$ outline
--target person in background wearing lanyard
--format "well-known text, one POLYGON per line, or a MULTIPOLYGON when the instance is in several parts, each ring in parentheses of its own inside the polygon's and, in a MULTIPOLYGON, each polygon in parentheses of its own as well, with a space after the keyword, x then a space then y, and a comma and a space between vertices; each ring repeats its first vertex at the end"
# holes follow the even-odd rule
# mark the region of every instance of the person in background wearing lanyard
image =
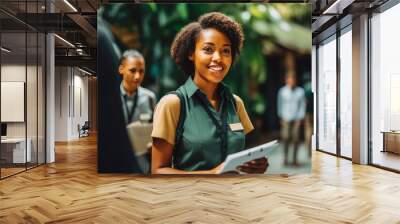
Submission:
MULTIPOLYGON (((236 21, 221 13, 214 12, 202 15, 198 20, 185 26, 176 36, 171 47, 171 56, 184 72, 190 76, 185 83, 177 91, 185 102, 180 101, 180 97, 174 94, 168 94, 162 98, 156 108, 153 120, 154 128, 152 134, 153 139, 152 154, 152 174, 218 174, 224 161, 228 155, 245 149, 245 135, 254 129, 245 109, 243 101, 237 96, 232 94, 229 89, 222 81, 227 74, 235 58, 239 55, 244 39, 241 27, 236 21), (180 114, 180 105, 185 105, 186 118, 183 124, 182 138, 179 142, 175 142, 180 114)), ((262 158, 244 164, 238 167, 238 170, 247 173, 264 173, 268 165, 267 158, 262 158)))
MULTIPOLYGON (((120 94, 122 105, 122 109, 125 122, 127 125, 138 120, 143 120, 150 121, 152 117, 156 101, 156 96, 152 91, 140 86, 144 78, 145 72, 145 61, 143 55, 136 50, 131 49, 124 52, 121 57, 118 70, 120 75, 122 76, 122 81, 120 87, 120 94)), ((148 173, 150 169, 149 160, 150 162, 150 154, 146 154, 138 157, 136 157, 144 173, 148 173)))

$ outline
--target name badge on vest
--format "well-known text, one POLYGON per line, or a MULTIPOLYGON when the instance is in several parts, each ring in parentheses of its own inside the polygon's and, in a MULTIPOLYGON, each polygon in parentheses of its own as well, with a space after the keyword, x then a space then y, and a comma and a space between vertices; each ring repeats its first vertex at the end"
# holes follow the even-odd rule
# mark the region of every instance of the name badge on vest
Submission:
POLYGON ((244 129, 241 123, 236 123, 232 124, 229 124, 231 131, 242 131, 244 129))
POLYGON ((139 115, 139 120, 142 121, 146 121, 147 122, 151 120, 151 116, 152 115, 145 113, 139 115))

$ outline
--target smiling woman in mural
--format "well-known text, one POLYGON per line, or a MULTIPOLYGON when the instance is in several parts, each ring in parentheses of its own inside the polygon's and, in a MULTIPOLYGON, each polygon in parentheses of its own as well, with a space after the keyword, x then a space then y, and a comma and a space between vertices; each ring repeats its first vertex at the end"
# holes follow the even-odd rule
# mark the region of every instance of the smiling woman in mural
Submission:
MULTIPOLYGON (((152 165, 151 169, 153 174, 214 174, 219 173, 224 161, 228 155, 245 149, 245 135, 254 129, 241 98, 231 93, 228 87, 222 82, 235 60, 239 55, 243 44, 244 36, 240 24, 224 14, 214 12, 202 15, 198 20, 185 26, 176 36, 171 47, 171 56, 176 63, 189 77, 186 82, 173 93, 165 96, 161 99, 154 114, 154 128, 152 134, 153 139, 152 154, 152 165)), ((238 167, 238 171, 249 173, 264 173, 268 165, 267 159, 263 158, 248 162, 238 167)))

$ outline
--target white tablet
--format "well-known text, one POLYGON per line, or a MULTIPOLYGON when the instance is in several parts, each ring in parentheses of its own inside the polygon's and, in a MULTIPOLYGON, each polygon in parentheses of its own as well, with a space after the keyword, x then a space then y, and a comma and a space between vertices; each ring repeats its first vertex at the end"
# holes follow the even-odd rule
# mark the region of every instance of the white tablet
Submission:
POLYGON ((269 154, 275 149, 276 149, 278 145, 278 141, 274 139, 274 141, 269 142, 249 149, 232 154, 228 155, 226 159, 222 168, 219 173, 223 173, 231 171, 236 171, 236 167, 253 160, 265 157, 269 154))

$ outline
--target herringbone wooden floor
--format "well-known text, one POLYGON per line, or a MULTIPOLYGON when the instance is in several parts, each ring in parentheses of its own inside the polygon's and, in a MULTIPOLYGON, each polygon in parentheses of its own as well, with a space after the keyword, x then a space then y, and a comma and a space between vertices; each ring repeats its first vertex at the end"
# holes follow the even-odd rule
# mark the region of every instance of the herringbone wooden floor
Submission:
POLYGON ((288 176, 233 176, 221 177, 199 176, 185 177, 167 176, 147 177, 124 174, 96 174, 96 137, 90 137, 66 144, 58 144, 56 148, 56 163, 40 167, 0 181, 0 223, 212 223, 383 223, 400 223, 400 175, 368 166, 352 165, 350 161, 336 158, 316 151, 313 155, 313 168, 311 174, 288 176))

